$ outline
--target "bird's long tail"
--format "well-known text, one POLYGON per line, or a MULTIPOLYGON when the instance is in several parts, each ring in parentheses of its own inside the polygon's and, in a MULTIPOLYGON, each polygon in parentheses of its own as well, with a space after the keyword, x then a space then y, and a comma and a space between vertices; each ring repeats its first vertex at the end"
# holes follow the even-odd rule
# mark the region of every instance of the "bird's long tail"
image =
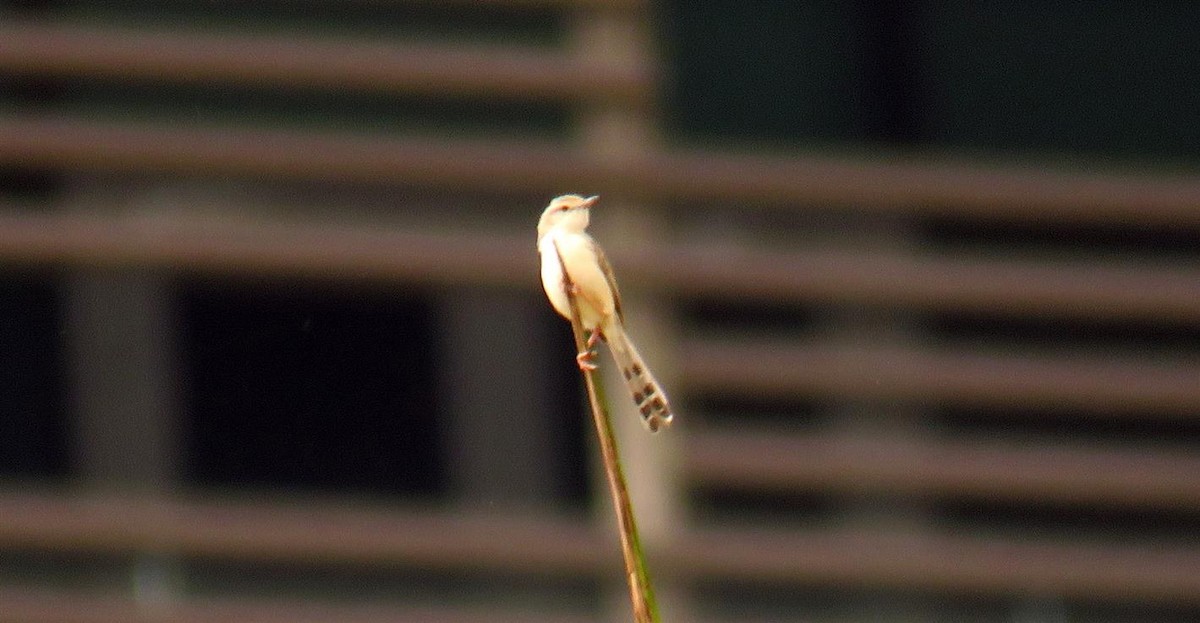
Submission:
POLYGON ((617 335, 606 336, 611 351, 647 429, 653 433, 671 424, 673 416, 667 397, 627 335, 622 331, 616 331, 617 335))

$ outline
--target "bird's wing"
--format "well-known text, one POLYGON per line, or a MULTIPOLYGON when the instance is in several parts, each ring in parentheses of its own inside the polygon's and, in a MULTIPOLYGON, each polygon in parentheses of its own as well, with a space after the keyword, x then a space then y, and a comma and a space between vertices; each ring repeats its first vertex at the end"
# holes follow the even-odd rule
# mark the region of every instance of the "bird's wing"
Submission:
POLYGON ((614 308, 617 317, 623 324, 624 320, 619 291, 611 265, 608 261, 605 253, 598 243, 589 237, 590 244, 599 266, 612 293, 614 308))

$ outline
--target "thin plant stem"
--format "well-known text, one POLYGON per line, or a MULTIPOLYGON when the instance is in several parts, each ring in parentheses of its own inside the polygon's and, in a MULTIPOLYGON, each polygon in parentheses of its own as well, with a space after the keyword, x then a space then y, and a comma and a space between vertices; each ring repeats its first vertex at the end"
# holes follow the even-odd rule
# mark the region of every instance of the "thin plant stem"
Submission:
MULTIPOLYGON (((633 509, 619 457, 616 441, 604 399, 603 390, 595 371, 581 366, 596 429, 610 493, 614 505, 635 623, 659 623, 660 619, 654 594, 636 525, 633 509)), ((558 259, 563 269, 563 285, 571 311, 571 322, 577 353, 583 353, 588 350, 586 333, 581 321, 579 306, 572 283, 559 254, 558 259)))

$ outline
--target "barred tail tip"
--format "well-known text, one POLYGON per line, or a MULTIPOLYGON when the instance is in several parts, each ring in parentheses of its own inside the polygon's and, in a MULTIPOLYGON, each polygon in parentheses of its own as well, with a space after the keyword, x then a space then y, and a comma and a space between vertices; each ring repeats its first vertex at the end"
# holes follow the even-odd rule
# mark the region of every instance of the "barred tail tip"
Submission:
POLYGON ((622 370, 632 396, 645 425, 652 433, 671 424, 673 416, 665 395, 658 384, 636 359, 630 366, 622 370))

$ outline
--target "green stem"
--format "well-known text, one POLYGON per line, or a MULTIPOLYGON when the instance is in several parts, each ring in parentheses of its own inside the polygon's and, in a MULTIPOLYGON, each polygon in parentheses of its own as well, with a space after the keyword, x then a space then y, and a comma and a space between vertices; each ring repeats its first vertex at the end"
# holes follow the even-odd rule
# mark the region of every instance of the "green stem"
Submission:
MULTIPOLYGON (((581 368, 588 394, 610 492, 616 513, 620 538, 635 621, 639 623, 659 623, 660 619, 654 594, 638 533, 632 505, 620 461, 616 442, 600 384, 596 374, 593 370, 581 368)), ((585 330, 582 325, 578 303, 573 293, 574 288, 559 254, 560 266, 564 266, 563 283, 572 312, 571 321, 577 352, 584 353, 587 349, 585 330)))

